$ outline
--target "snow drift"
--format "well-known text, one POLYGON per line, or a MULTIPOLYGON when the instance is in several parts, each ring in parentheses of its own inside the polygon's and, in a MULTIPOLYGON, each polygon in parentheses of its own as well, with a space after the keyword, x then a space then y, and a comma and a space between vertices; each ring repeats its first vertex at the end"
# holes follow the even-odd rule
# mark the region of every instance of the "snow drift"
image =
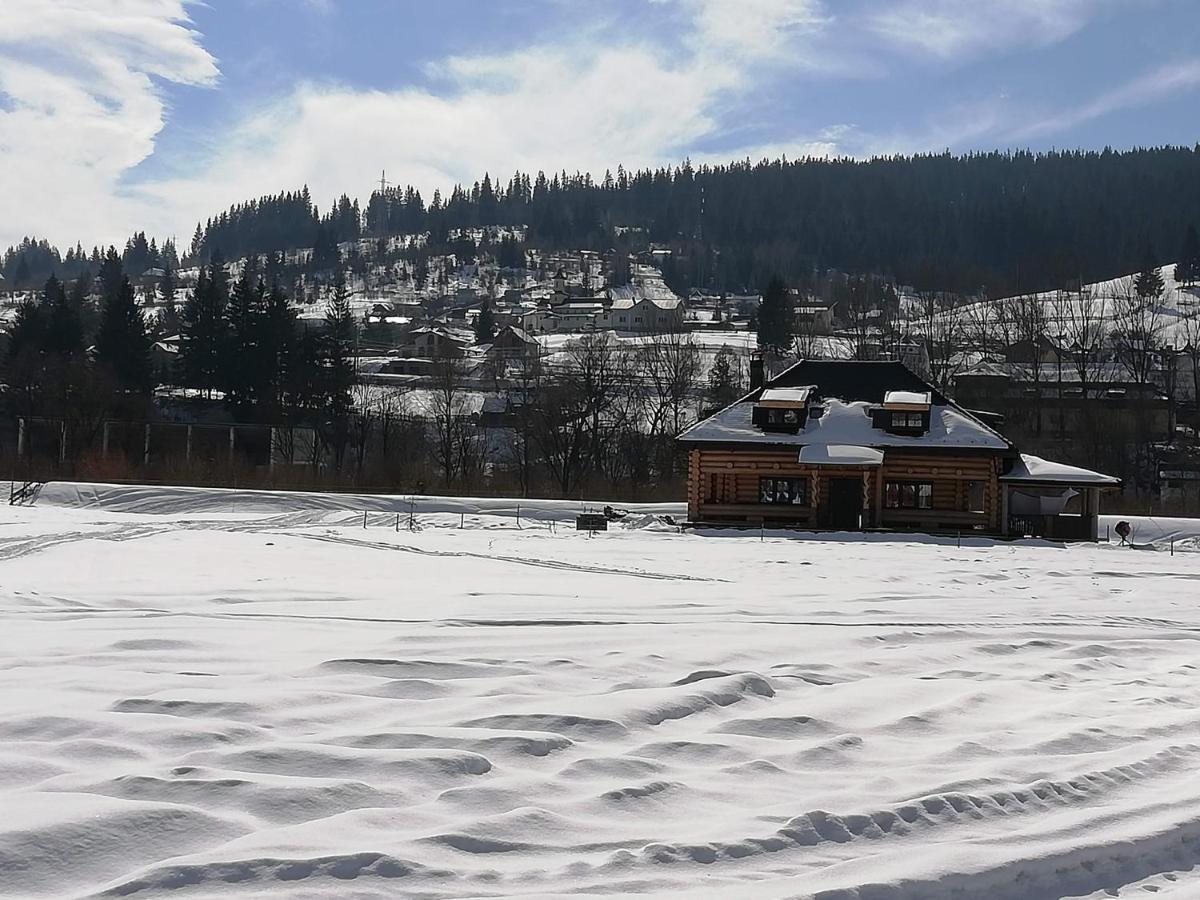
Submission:
POLYGON ((1139 547, 1176 536, 1176 555, 1099 546, 844 536, 694 534, 635 527, 672 507, 631 509, 630 525, 596 537, 549 525, 572 518, 580 504, 523 503, 521 529, 504 501, 413 499, 421 529, 394 529, 410 499, 48 484, 34 507, 8 507, 0 523, 0 897, 611 896, 617 895, 912 900, 1197 895, 1200 839, 1198 668, 1200 557, 1177 539, 1199 533, 1192 522, 1135 522, 1139 547))

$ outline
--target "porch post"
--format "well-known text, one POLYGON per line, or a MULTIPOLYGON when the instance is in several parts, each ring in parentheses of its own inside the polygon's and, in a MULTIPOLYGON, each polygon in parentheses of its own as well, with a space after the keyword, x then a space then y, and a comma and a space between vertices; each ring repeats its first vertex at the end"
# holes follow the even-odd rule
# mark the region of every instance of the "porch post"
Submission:
POLYGON ((813 511, 813 526, 818 526, 819 515, 820 493, 819 466, 814 466, 811 477, 812 481, 811 490, 811 503, 813 511))
POLYGON ((1006 484, 1001 482, 1000 487, 1001 513, 1000 532, 1002 536, 1007 537, 1010 529, 1009 518, 1010 487, 1006 484))
POLYGON ((26 418, 20 417, 18 421, 18 442, 17 453, 19 458, 23 458, 26 453, 27 436, 26 429, 26 418))
POLYGON ((875 523, 876 527, 883 528, 883 499, 884 483, 882 466, 875 469, 875 505, 874 509, 875 523))

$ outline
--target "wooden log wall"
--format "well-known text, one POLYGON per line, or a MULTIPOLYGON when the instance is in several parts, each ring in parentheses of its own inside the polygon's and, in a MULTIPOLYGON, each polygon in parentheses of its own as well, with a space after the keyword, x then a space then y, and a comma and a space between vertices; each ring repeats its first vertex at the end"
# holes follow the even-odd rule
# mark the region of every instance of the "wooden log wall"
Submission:
POLYGON ((869 470, 865 478, 862 467, 808 466, 798 463, 798 449, 748 448, 744 450, 719 449, 691 451, 689 455, 689 513, 694 520, 700 517, 701 507, 716 504, 757 504, 759 500, 759 479, 765 477, 809 479, 809 501, 812 508, 820 508, 827 499, 829 478, 862 479, 864 484, 864 508, 869 522, 879 522, 877 516, 885 501, 884 483, 888 481, 930 481, 934 487, 934 509, 966 511, 970 482, 983 484, 984 509, 991 527, 998 528, 1000 514, 999 459, 991 456, 952 456, 886 451, 881 477, 876 477, 877 470, 869 470))

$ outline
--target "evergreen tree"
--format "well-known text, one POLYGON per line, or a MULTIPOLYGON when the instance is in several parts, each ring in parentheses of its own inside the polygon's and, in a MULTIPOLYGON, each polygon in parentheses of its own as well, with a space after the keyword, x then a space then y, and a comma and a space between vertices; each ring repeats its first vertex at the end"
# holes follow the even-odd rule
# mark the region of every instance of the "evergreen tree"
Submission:
POLYGON ((1190 287, 1200 281, 1200 237, 1194 224, 1190 224, 1187 228, 1175 270, 1175 280, 1180 284, 1190 287))
POLYGON ((325 391, 328 401, 331 429, 330 442, 334 450, 336 467, 340 470, 348 442, 353 408, 352 390, 357 381, 356 360, 357 330, 344 279, 339 272, 335 282, 335 289, 326 311, 326 328, 324 334, 324 351, 326 375, 325 391))
POLYGON ((485 299, 475 322, 474 332, 475 342, 478 345, 491 343, 495 337, 496 331, 495 320, 490 301, 485 299))
POLYGON ((1143 300, 1152 300, 1160 298, 1164 290, 1164 282, 1160 270, 1159 264, 1152 248, 1148 246, 1144 254, 1141 268, 1135 278, 1135 289, 1138 296, 1143 300))
POLYGON ((228 335, 225 313, 227 298, 221 292, 223 282, 212 279, 208 269, 201 267, 195 286, 183 308, 180 325, 180 378, 185 385, 205 391, 210 397, 213 390, 222 387, 222 367, 228 335))
POLYGON ((238 280, 234 285, 225 308, 225 323, 226 339, 222 354, 222 377, 227 403, 239 418, 252 419, 256 407, 262 403, 262 393, 269 393, 270 375, 262 346, 266 290, 252 258, 247 260, 238 280))
POLYGON ((42 309, 34 298, 26 298, 17 305, 13 323, 9 326, 8 333, 7 356, 9 362, 22 355, 39 355, 43 352, 46 333, 46 322, 42 309))
POLYGON ((723 408, 738 399, 742 392, 741 366, 737 357, 728 345, 723 345, 715 356, 709 374, 707 390, 707 398, 714 407, 723 408))
POLYGON ((287 389, 297 376, 294 371, 297 345, 297 326, 295 314, 285 293, 279 285, 273 285, 265 295, 262 309, 261 328, 256 349, 261 380, 257 393, 257 421, 270 424, 281 420, 287 409, 287 389))
POLYGON ((116 296, 120 289, 122 281, 125 277, 123 264, 114 247, 109 247, 101 261, 98 274, 98 279, 102 296, 106 299, 116 296))
POLYGON ((789 352, 793 341, 793 309, 790 292, 786 283, 780 277, 776 276, 771 278, 764 293, 758 312, 757 329, 758 347, 780 353, 789 352))
POLYGON ((21 256, 13 276, 14 288, 19 290, 27 287, 31 277, 31 268, 25 256, 21 256))
POLYGON ((132 393, 149 393, 154 386, 150 355, 150 341, 142 312, 137 305, 132 285, 127 277, 123 277, 114 292, 105 295, 96 347, 96 364, 113 378, 115 386, 120 390, 132 393))
POLYGON ((43 305, 45 310, 46 330, 44 346, 47 353, 63 358, 80 358, 84 352, 83 327, 80 315, 75 305, 68 296, 64 285, 51 275, 44 289, 43 305))
POLYGON ((164 336, 173 336, 179 334, 180 326, 179 312, 175 300, 177 284, 174 272, 169 262, 164 261, 164 273, 158 286, 158 291, 163 304, 163 308, 159 321, 159 328, 164 336))
POLYGON ((45 338, 46 324, 43 312, 34 299, 26 298, 17 306, 14 320, 8 330, 8 342, 5 363, 5 379, 8 386, 19 399, 21 412, 28 417, 39 413, 40 396, 46 364, 43 346, 45 338))

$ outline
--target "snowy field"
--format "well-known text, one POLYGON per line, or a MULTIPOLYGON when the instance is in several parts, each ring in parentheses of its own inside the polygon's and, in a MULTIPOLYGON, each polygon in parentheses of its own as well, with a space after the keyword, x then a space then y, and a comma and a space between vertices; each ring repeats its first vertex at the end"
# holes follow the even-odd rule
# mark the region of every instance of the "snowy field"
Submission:
POLYGON ((519 529, 512 501, 414 501, 408 530, 409 500, 49 485, 34 505, 0 512, 0 886, 3 897, 497 897, 501 896, 818 897, 824 900, 1200 896, 1200 669, 1200 551, 1193 522, 1135 523, 1145 541, 1178 539, 1145 549, 907 538, 678 533, 654 517, 678 507, 635 510, 626 527, 590 538, 567 527, 579 504, 525 503, 519 529))

